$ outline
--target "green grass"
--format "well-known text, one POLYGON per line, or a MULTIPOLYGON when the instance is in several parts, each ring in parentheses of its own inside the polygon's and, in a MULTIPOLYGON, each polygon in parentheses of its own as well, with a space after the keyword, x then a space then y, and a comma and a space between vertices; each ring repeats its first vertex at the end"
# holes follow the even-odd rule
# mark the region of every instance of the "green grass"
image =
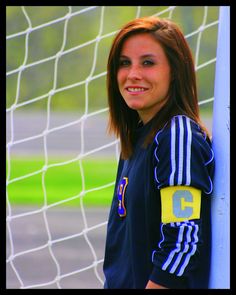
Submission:
MULTIPOLYGON (((83 181, 80 166, 78 161, 57 166, 53 165, 56 163, 63 163, 64 159, 54 159, 49 162, 45 172, 41 171, 45 164, 44 159, 35 157, 35 158, 29 157, 21 158, 13 157, 7 165, 7 176, 9 172, 9 183, 7 188, 8 198, 12 205, 35 205, 42 206, 45 204, 50 205, 54 203, 66 200, 63 206, 77 206, 80 202, 80 198, 79 196, 82 190, 82 185, 83 181), (37 174, 15 181, 16 178, 28 175, 39 170, 37 174), (74 196, 78 196, 76 199, 68 200, 74 196)), ((89 206, 109 206, 113 195, 114 185, 101 189, 89 192, 89 191, 115 181, 117 167, 117 163, 115 159, 89 159, 84 158, 81 163, 84 177, 84 189, 83 204, 89 206)))

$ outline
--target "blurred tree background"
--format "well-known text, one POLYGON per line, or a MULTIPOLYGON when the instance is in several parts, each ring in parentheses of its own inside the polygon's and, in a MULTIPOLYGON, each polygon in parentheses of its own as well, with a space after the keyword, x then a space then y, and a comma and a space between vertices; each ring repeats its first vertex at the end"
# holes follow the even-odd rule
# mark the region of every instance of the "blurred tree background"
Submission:
MULTIPOLYGON (((14 104, 20 104, 27 101, 33 102, 20 107, 23 110, 46 110, 48 94, 56 82, 56 91, 51 98, 50 111, 85 111, 85 102, 86 82, 78 85, 78 82, 86 80, 92 69, 94 58, 96 42, 90 42, 96 39, 99 32, 101 19, 102 7, 98 6, 83 13, 79 13, 84 9, 90 8, 85 6, 71 6, 71 13, 68 6, 24 6, 29 19, 24 14, 21 6, 6 6, 6 13, 7 21, 6 25, 7 41, 7 92, 6 103, 8 109, 14 104), (63 39, 65 43, 63 51, 59 58, 56 73, 55 68, 56 56, 62 47, 63 39), (32 28, 26 41, 26 32, 30 23, 32 28), (20 74, 17 70, 23 63, 25 67, 20 74), (66 16, 69 18, 67 27, 65 26, 66 16), (17 87, 19 87, 19 95, 16 100, 17 87), (50 21, 51 25, 44 25, 50 21), (44 99, 36 99, 42 96, 44 99), (67 87, 74 84, 77 86, 67 87)), ((116 31, 126 22, 136 17, 137 13, 137 6, 105 6, 101 36, 97 46, 97 57, 93 77, 106 71, 108 54, 114 35, 108 34, 116 31)), ((205 10, 203 6, 177 6, 173 11, 171 18, 181 27, 185 35, 195 31, 203 24, 205 10)), ((88 85, 88 112, 107 107, 106 82, 105 74, 100 77, 91 80, 88 85)), ((216 57, 217 25, 208 27, 202 32, 198 65, 216 57)), ((214 82, 215 62, 197 71, 199 101, 214 97, 214 82)), ((152 15, 162 11, 168 7, 161 6, 140 6, 140 16, 152 15)), ((218 20, 219 6, 209 6, 205 25, 218 20)), ((199 34, 195 34, 187 39, 194 55, 199 34)), ((166 12, 160 17, 168 17, 170 12, 166 12)))

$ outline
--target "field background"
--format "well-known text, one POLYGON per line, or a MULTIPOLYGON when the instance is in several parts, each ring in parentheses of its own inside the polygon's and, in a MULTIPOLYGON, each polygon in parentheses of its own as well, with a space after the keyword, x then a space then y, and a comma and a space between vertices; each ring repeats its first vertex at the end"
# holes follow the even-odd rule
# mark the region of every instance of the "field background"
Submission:
MULTIPOLYGON (((63 166, 49 168, 46 174, 45 181, 47 196, 47 204, 49 205, 64 200, 69 199, 74 196, 79 195, 82 190, 82 180, 78 162, 74 162, 63 166)), ((45 199, 42 184, 42 173, 39 172, 38 174, 21 181, 18 181, 9 186, 8 192, 9 196, 9 200, 12 205, 39 205, 43 206, 45 199)), ((116 160, 112 159, 96 159, 88 161, 84 160, 83 168, 86 181, 85 190, 89 190, 114 182, 117 164, 116 160)), ((37 157, 16 157, 11 160, 12 170, 12 178, 27 174, 29 172, 39 171, 44 165, 44 159, 37 157)), ((112 184, 110 187, 88 193, 83 196, 84 203, 89 206, 109 206, 113 192, 114 187, 112 184)), ((63 204, 66 206, 78 206, 78 197, 63 204)), ((54 162, 58 163, 63 162, 63 158, 55 158, 54 162)))

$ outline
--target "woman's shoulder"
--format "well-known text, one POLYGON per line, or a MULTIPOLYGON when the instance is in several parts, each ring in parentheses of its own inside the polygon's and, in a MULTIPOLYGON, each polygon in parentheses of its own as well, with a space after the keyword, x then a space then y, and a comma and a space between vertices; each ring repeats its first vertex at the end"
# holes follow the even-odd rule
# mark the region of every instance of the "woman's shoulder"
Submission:
POLYGON ((211 148, 211 142, 206 133, 196 121, 185 115, 175 115, 165 124, 163 128, 156 133, 155 138, 155 142, 157 146, 161 143, 167 146, 170 146, 177 143, 182 144, 180 143, 184 142, 188 144, 206 145, 211 148))
POLYGON ((166 123, 162 129, 158 131, 155 137, 154 143, 155 149, 155 153, 160 153, 167 156, 171 153, 170 157, 174 157, 180 153, 181 154, 197 153, 202 154, 204 158, 208 158, 213 159, 214 153, 212 147, 212 143, 207 134, 196 121, 185 115, 175 115, 166 123))
POLYGON ((198 179, 202 179, 202 183, 206 182, 207 186, 204 186, 204 190, 208 195, 212 190, 212 183, 209 179, 208 175, 213 175, 214 169, 214 154, 207 136, 199 124, 187 116, 181 115, 173 116, 168 124, 167 124, 157 133, 155 139, 154 160, 153 162, 156 168, 155 173, 159 182, 165 177, 168 179, 168 183, 172 183, 179 184, 181 179, 184 179, 183 183, 189 184, 191 179, 191 183, 198 187, 199 183, 198 179))

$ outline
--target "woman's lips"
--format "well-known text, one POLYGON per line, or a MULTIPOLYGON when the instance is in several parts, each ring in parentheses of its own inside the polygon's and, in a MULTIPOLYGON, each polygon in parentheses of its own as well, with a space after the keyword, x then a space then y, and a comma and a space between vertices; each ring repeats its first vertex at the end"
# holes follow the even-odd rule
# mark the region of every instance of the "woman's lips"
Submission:
POLYGON ((127 89, 126 90, 130 93, 138 93, 143 92, 149 89, 141 86, 129 86, 125 88, 127 89))

